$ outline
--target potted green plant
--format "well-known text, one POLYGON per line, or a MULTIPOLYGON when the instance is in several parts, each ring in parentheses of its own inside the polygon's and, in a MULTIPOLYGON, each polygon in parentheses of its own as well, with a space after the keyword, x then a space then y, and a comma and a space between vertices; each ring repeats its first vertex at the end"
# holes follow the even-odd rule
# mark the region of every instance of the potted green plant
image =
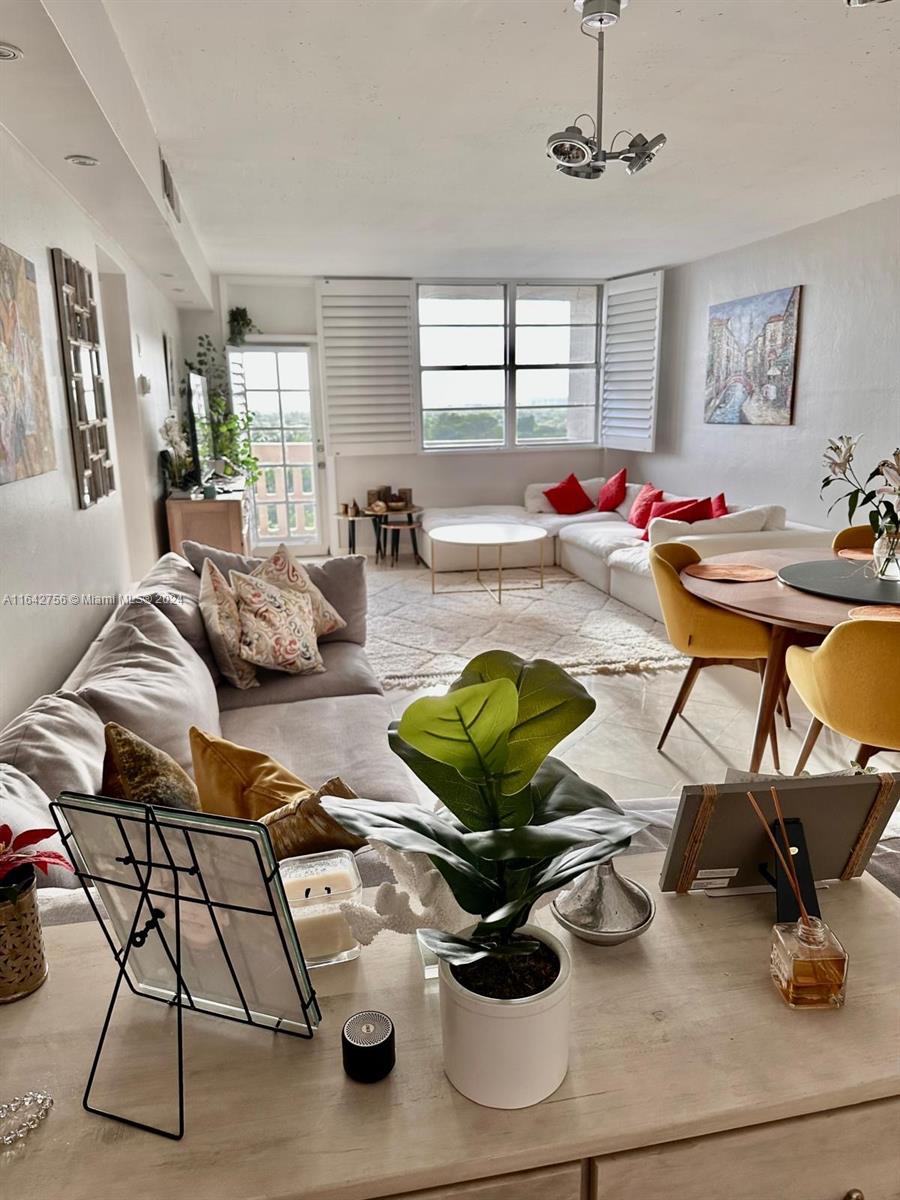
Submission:
POLYGON ((534 904, 541 897, 624 850, 644 822, 623 815, 606 793, 583 780, 548 752, 592 714, 596 703, 582 685, 556 664, 545 660, 526 661, 506 651, 490 651, 473 658, 445 695, 415 700, 388 732, 391 747, 443 804, 437 813, 412 805, 326 798, 322 806, 347 830, 404 852, 425 852, 449 885, 459 906, 477 920, 461 933, 435 929, 420 931, 420 937, 440 960, 439 978, 445 1072, 458 1091, 479 1103, 498 1108, 526 1107, 550 1095, 562 1082, 568 1067, 568 999, 572 963, 561 939, 528 921, 534 904))
POLYGON ((39 843, 54 835, 56 829, 31 829, 14 836, 10 826, 3 823, 0 827, 0 1004, 24 997, 37 989, 45 981, 47 970, 40 920, 36 900, 36 868, 47 874, 49 866, 58 866, 70 871, 74 869, 68 859, 56 851, 34 848, 39 843))
MULTIPOLYGON (((202 374, 207 382, 209 417, 213 456, 224 474, 243 475, 248 485, 255 484, 260 475, 259 461, 252 451, 252 436, 253 414, 247 411, 235 412, 232 404, 228 369, 224 353, 208 335, 200 335, 194 360, 184 360, 188 371, 202 374)), ((181 396, 187 402, 188 386, 186 378, 181 384, 181 396)))

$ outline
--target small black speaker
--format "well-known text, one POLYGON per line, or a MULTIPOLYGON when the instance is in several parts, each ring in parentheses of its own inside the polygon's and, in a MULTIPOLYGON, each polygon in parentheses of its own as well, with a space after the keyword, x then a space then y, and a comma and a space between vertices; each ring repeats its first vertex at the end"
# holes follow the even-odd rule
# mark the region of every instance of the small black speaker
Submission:
POLYGON ((374 1083, 386 1077, 395 1066, 395 1035, 394 1026, 388 1015, 375 1011, 364 1011, 353 1015, 345 1023, 341 1034, 343 1064, 346 1074, 357 1082, 374 1083))

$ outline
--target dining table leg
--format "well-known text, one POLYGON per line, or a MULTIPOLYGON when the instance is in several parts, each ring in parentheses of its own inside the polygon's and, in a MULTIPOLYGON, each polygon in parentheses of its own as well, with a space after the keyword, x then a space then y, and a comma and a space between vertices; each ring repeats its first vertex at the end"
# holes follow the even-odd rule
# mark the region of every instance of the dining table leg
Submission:
POLYGON ((754 772, 759 770, 766 744, 773 726, 776 708, 780 697, 785 671, 785 658, 787 649, 796 639, 795 632, 787 627, 777 625, 772 627, 768 655, 763 676, 749 771, 754 772))

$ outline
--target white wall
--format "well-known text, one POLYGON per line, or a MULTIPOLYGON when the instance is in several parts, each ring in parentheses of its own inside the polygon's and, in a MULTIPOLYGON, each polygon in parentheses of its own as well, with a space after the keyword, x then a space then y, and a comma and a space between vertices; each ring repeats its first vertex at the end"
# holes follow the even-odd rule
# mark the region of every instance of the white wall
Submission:
MULTIPOLYGON (((134 388, 133 402, 140 410, 143 435, 143 489, 146 505, 158 503, 155 431, 168 409, 161 341, 163 331, 178 337, 177 312, 46 172, 4 130, 0 129, 0 233, 4 243, 36 264, 45 365, 57 459, 57 470, 0 487, 0 725, 40 694, 58 687, 110 611, 100 606, 21 607, 2 603, 3 594, 38 593, 53 594, 112 593, 124 589, 134 578, 129 558, 121 490, 86 511, 78 508, 48 248, 59 246, 92 270, 98 283, 98 245, 123 269, 132 326, 133 363, 132 380, 141 372, 150 378, 151 394, 139 400, 134 388), (141 352, 137 354, 135 335, 140 338, 141 352)), ((136 555, 134 568, 144 571, 160 551, 157 538, 136 555)), ((114 461, 120 465, 113 424, 114 461)))
MULTIPOLYGON (((626 464, 633 479, 651 481, 677 493, 702 496, 724 489, 730 502, 769 502, 785 504, 790 518, 818 525, 829 524, 819 494, 822 450, 827 439, 845 433, 864 436, 858 454, 867 469, 900 444, 900 197, 894 197, 781 235, 671 270, 666 273, 657 447, 655 454, 606 454, 607 472, 626 464), (790 427, 706 425, 703 421, 708 309, 711 304, 795 285, 802 284, 793 423, 790 427)), ((846 509, 838 505, 829 523, 836 529, 846 524, 846 509)))

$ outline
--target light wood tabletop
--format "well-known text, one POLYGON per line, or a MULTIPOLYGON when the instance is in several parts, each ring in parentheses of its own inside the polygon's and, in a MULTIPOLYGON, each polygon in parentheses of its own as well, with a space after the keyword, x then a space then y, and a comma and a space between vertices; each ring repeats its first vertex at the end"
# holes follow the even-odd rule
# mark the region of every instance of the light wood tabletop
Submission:
MULTIPOLYGON (((432 1188, 425 1196, 557 1200, 581 1195, 579 1159, 593 1172, 591 1197, 656 1197, 655 1189, 603 1188, 604 1156, 727 1130, 741 1131, 852 1105, 856 1128, 866 1113, 897 1114, 886 1098, 899 1096, 900 903, 868 874, 823 893, 822 911, 850 952, 847 1007, 833 1012, 794 1012, 784 1005, 767 975, 774 897, 757 895, 716 899, 658 894, 661 854, 621 859, 621 870, 656 892, 657 918, 646 936, 613 948, 575 941, 557 927, 546 907, 537 916, 571 946, 574 961, 571 1064, 567 1078, 553 1096, 534 1108, 503 1112, 479 1107, 455 1092, 442 1073, 437 984, 425 981, 414 939, 384 934, 356 962, 313 972, 324 1015, 320 1030, 307 1042, 190 1013, 185 1017, 186 1133, 182 1142, 171 1141, 83 1112, 81 1097, 114 976, 112 957, 95 923, 47 929, 49 979, 37 993, 0 1011, 0 1099, 35 1088, 49 1089, 57 1103, 42 1127, 0 1160, 3 1195, 20 1200, 364 1200, 432 1188), (341 1072, 340 1031, 346 1017, 368 1006, 388 1012, 397 1027, 397 1066, 387 1079, 371 1087, 353 1083, 341 1072), (527 1187, 499 1183, 456 1190, 455 1184, 537 1169, 527 1187), (547 1191, 550 1180, 574 1180, 574 1191, 547 1191)), ((174 1014, 163 1006, 128 996, 109 1052, 119 1110, 166 1098, 172 1077, 174 1014)), ((821 1195, 839 1197, 893 1150, 872 1134, 843 1141, 832 1112, 827 1140, 838 1140, 848 1182, 821 1195)), ((803 1161, 801 1134, 789 1159, 803 1161)), ((728 1196, 760 1196, 737 1188, 728 1196)), ((612 1158, 610 1179, 623 1160, 612 1158)))

